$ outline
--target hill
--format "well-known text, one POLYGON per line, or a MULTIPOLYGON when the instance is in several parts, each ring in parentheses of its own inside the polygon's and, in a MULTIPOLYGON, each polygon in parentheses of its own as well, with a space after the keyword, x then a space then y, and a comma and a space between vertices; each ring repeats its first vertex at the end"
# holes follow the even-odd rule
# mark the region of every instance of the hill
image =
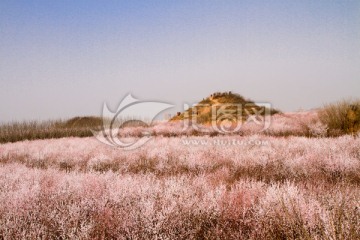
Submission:
POLYGON ((84 116, 82 117, 75 117, 68 120, 63 124, 63 127, 68 128, 78 128, 80 127, 85 128, 83 127, 93 128, 98 127, 102 125, 102 118, 93 116, 84 116))
POLYGON ((278 110, 266 108, 266 112, 264 106, 259 106, 251 100, 247 100, 242 96, 238 94, 230 92, 216 92, 204 99, 194 106, 183 112, 179 112, 173 117, 168 121, 177 121, 184 120, 188 118, 192 119, 196 118, 197 123, 204 124, 208 124, 212 122, 213 119, 217 121, 220 116, 222 121, 225 119, 231 120, 236 119, 239 121, 247 120, 248 116, 256 113, 262 115, 268 112, 271 114, 279 113, 278 110), (219 111, 219 110, 227 114, 221 116, 217 113, 214 113, 214 110, 219 111))

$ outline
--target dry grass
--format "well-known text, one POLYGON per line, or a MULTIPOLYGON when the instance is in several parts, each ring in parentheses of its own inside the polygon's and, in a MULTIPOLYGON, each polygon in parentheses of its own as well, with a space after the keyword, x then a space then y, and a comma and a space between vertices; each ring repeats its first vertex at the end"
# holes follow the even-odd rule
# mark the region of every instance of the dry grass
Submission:
MULTIPOLYGON (((68 120, 40 121, 16 122, 9 123, 0 125, 0 143, 14 142, 27 140, 46 139, 70 137, 88 137, 93 136, 92 130, 100 130, 103 125, 103 119, 99 117, 75 117, 68 120)), ((144 122, 140 121, 133 120, 131 117, 127 119, 116 119, 122 124, 121 127, 145 127, 144 122)), ((105 121, 111 121, 106 119, 105 119, 105 121)))
POLYGON ((52 138, 75 137, 87 137, 92 136, 91 129, 95 129, 101 127, 101 119, 93 117, 89 117, 83 118, 78 117, 65 121, 66 120, 45 121, 41 122, 37 121, 27 122, 16 122, 0 125, 0 143, 23 141, 24 140, 47 139, 52 138))
POLYGON ((360 100, 344 100, 339 102, 325 105, 319 112, 319 117, 322 122, 328 126, 329 130, 329 136, 337 136, 345 134, 356 134, 360 129, 360 100))

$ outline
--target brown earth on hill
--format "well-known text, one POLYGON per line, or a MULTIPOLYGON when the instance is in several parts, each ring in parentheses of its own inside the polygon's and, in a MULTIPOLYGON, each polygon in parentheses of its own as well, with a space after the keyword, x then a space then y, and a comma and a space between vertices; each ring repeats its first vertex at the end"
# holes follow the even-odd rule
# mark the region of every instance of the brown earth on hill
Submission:
POLYGON ((233 122, 235 118, 237 122, 238 121, 243 121, 247 119, 251 115, 257 114, 258 115, 271 114, 279 113, 279 111, 272 108, 267 108, 263 106, 260 106, 250 100, 247 100, 242 96, 238 94, 230 92, 217 92, 204 99, 194 106, 185 111, 181 113, 179 112, 173 117, 168 121, 176 121, 190 119, 196 119, 196 122, 202 124, 208 124, 214 121, 229 119, 228 120, 233 122))

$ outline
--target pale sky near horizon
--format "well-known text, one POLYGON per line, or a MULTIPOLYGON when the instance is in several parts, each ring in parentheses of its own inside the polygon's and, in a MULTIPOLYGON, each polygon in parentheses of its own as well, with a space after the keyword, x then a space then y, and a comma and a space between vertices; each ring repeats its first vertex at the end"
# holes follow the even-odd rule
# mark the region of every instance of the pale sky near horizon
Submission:
POLYGON ((228 1, 71 1, 0 0, 0 122, 53 119, 87 115, 100 115, 105 101, 114 111, 121 100, 129 92, 141 100, 158 100, 176 105, 172 112, 180 111, 183 103, 193 103, 217 91, 233 91, 253 100, 271 102, 275 108, 285 111, 316 108, 326 103, 348 98, 360 98, 360 0, 335 0, 228 1))

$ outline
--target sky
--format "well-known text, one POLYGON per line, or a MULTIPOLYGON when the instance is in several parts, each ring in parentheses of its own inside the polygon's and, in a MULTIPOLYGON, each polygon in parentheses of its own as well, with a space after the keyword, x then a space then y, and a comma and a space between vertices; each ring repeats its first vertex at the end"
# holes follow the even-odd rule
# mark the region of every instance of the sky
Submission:
POLYGON ((57 1, 11 0, 0 0, 0 122, 55 119, 89 115, 100 116, 105 102, 111 110, 116 110, 122 99, 129 93, 143 101, 159 101, 176 105, 170 112, 181 111, 184 103, 194 103, 216 91, 232 91, 257 102, 268 102, 284 112, 321 107, 323 104, 343 99, 360 97, 360 0, 334 0, 242 1, 197 0, 171 1, 83 1, 61 0, 57 1))

